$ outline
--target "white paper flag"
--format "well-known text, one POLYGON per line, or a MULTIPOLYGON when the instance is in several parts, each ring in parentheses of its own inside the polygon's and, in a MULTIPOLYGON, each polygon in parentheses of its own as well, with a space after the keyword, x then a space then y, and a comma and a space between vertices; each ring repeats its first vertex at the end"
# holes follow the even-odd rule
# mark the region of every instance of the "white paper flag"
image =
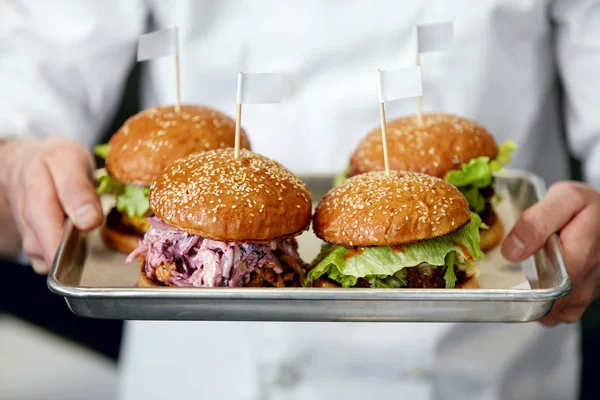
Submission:
POLYGON ((422 96, 422 91, 421 68, 417 66, 412 67, 401 68, 390 70, 377 70, 377 76, 379 101, 382 102, 398 99, 422 96))
POLYGON ((237 104, 281 103, 282 95, 282 75, 275 73, 242 73, 238 75, 237 104))
POLYGON ((146 34, 140 35, 138 43, 137 61, 144 61, 161 57, 174 56, 178 55, 177 27, 173 27, 146 34))
POLYGON ((417 26, 417 37, 418 53, 425 53, 427 52, 444 50, 449 46, 453 39, 453 22, 445 22, 444 23, 426 24, 417 26))

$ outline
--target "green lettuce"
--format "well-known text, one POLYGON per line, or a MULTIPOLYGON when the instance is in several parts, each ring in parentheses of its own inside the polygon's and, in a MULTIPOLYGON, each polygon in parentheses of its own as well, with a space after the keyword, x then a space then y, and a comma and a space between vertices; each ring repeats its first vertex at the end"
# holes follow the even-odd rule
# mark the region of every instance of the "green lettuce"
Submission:
POLYGON ((462 164, 461 170, 453 170, 448 172, 445 177, 445 180, 458 188, 468 186, 476 188, 483 188, 492 184, 492 171, 490 167, 490 158, 486 156, 482 156, 472 159, 467 163, 462 164))
POLYGON ((486 200, 479 191, 479 189, 487 187, 494 183, 493 173, 499 171, 507 164, 511 161, 511 155, 517 148, 516 143, 510 140, 501 143, 496 159, 492 160, 488 157, 483 156, 471 160, 467 163, 463 164, 460 170, 449 171, 445 176, 445 180, 458 188, 468 201, 471 210, 478 213, 484 211, 486 200))
POLYGON ((124 189, 124 184, 112 178, 105 172, 96 178, 97 183, 96 192, 99 194, 108 194, 117 196, 123 193, 124 189))
POLYGON ((149 202, 148 198, 149 188, 140 186, 128 185, 124 185, 124 189, 123 193, 117 196, 117 202, 116 207, 118 211, 126 213, 129 217, 142 217, 148 213, 149 209, 149 202))
POLYGON ((446 255, 445 264, 445 271, 444 278, 446 282, 446 288, 454 288, 457 280, 454 269, 454 265, 456 264, 456 252, 451 252, 446 255))
POLYGON ((101 144, 94 147, 94 151, 93 151, 95 155, 103 159, 106 159, 108 155, 109 147, 109 145, 107 144, 101 144))
POLYGON ((503 167, 511 162, 512 153, 517 150, 518 146, 515 142, 511 140, 506 140, 508 141, 503 142, 499 148, 498 154, 495 160, 490 161, 490 167, 493 172, 499 172, 503 167))
POLYGON ((463 164, 461 170, 456 170, 450 171, 445 175, 445 180, 458 188, 468 186, 478 188, 483 188, 493 184, 493 177, 492 173, 500 171, 503 167, 511 161, 511 155, 517 148, 516 142, 509 140, 502 143, 499 148, 498 155, 495 160, 490 160, 490 158, 485 156, 480 157, 470 160, 469 163, 463 164))
POLYGON ((482 212, 485 208, 486 204, 486 198, 482 195, 477 187, 463 187, 458 190, 464 195, 469 205, 469 207, 473 212, 478 213, 482 212))
POLYGON ((356 285, 359 278, 365 278, 380 285, 379 287, 388 287, 395 282, 386 281, 388 277, 393 277, 401 281, 403 275, 397 273, 404 268, 413 267, 423 263, 440 267, 447 265, 449 253, 455 252, 466 259, 477 259, 484 256, 479 246, 479 229, 482 221, 477 214, 471 213, 471 223, 457 231, 444 236, 401 246, 401 250, 396 250, 390 246, 382 246, 358 248, 355 255, 347 258, 345 257, 349 249, 339 245, 331 245, 329 254, 320 261, 308 274, 306 283, 312 282, 324 275, 330 279, 337 282, 344 287, 351 287, 356 285))
MULTIPOLYGON (((100 195, 111 195, 116 196, 116 207, 119 212, 125 213, 132 218, 145 216, 149 212, 148 187, 125 184, 114 179, 105 172, 97 177, 97 185, 96 192, 100 195)), ((93 153, 100 157, 106 158, 108 154, 108 144, 95 146, 93 153)))
POLYGON ((388 276, 370 276, 366 278, 370 282, 371 287, 378 288, 399 288, 406 287, 408 284, 405 278, 403 271, 397 271, 394 275, 388 276))
POLYGON ((337 245, 325 244, 321 251, 327 251, 329 247, 329 254, 309 272, 306 283, 311 282, 317 279, 323 275, 327 275, 330 279, 339 283, 344 287, 351 287, 356 285, 358 281, 358 277, 343 273, 344 266, 348 260, 344 257, 349 249, 345 247, 337 245))

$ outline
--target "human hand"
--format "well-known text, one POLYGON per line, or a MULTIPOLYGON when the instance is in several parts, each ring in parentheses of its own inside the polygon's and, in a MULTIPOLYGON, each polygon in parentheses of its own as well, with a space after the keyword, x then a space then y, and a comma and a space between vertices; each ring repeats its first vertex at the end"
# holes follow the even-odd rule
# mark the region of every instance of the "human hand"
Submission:
POLYGON ((39 273, 47 273, 59 244, 65 215, 69 216, 77 228, 84 231, 97 227, 102 221, 103 216, 101 207, 92 182, 92 175, 94 164, 91 154, 81 144, 59 137, 54 137, 44 140, 17 140, 0 142, 0 191, 5 193, 20 235, 23 251, 30 257, 34 270, 39 273))
POLYGON ((562 322, 574 322, 580 319, 582 315, 594 298, 597 287, 600 269, 600 193, 584 183, 564 181, 551 186, 545 198, 524 212, 502 245, 503 255, 509 260, 516 262, 524 260, 542 248, 551 234, 558 232, 567 269, 572 281, 572 290, 568 295, 557 300, 549 314, 540 320, 543 325, 552 326, 562 322))

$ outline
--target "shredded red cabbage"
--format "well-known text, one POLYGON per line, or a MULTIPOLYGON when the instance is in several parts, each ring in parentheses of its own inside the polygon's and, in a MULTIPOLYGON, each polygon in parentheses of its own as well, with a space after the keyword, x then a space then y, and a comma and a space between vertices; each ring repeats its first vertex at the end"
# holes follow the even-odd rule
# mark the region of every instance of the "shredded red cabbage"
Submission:
POLYGON ((171 227, 156 217, 151 215, 148 219, 152 225, 140 242, 140 246, 128 256, 126 262, 131 263, 139 256, 145 254, 145 272, 148 278, 155 278, 155 269, 164 264, 177 266, 176 270, 171 271, 168 282, 176 286, 213 287, 217 286, 240 287, 249 282, 251 273, 256 269, 261 268, 268 264, 274 265, 273 270, 280 275, 283 271, 275 251, 300 259, 292 240, 275 241, 268 244, 251 244, 215 241, 190 234, 171 227))

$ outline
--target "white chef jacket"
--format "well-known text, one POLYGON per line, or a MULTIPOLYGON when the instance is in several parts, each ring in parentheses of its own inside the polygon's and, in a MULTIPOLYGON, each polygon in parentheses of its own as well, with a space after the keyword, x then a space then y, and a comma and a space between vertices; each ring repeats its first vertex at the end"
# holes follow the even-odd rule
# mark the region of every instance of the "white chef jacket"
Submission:
MULTIPOLYGON (((100 0, 6 1, 0 4, 0 131, 11 135, 39 137, 60 133, 92 146, 116 109, 127 73, 134 64, 137 35, 145 31, 177 25, 180 33, 182 99, 187 103, 209 104, 233 114, 235 105, 235 72, 281 72, 288 76, 287 97, 282 105, 245 106, 243 122, 255 151, 277 159, 297 173, 336 172, 343 168, 359 138, 379 123, 374 70, 411 65, 415 57, 414 25, 420 23, 453 20, 456 36, 448 51, 422 55, 425 111, 455 112, 483 123, 500 141, 512 137, 520 146, 511 167, 533 171, 551 182, 567 177, 565 149, 560 133, 562 109, 570 150, 582 160, 586 179, 600 187, 600 85, 596 85, 600 68, 600 5, 596 0, 310 1, 219 1, 100 0), (558 76, 565 90, 559 91, 558 76)), ((129 322, 126 327, 122 361, 121 399, 205 398, 250 399, 408 398, 413 399, 572 399, 577 397, 579 370, 578 324, 548 329, 538 324, 272 323, 197 322, 129 322)), ((144 64, 141 86, 143 106, 174 103, 173 60, 161 59, 144 64)), ((414 99, 387 103, 388 118, 415 113, 414 99)))

